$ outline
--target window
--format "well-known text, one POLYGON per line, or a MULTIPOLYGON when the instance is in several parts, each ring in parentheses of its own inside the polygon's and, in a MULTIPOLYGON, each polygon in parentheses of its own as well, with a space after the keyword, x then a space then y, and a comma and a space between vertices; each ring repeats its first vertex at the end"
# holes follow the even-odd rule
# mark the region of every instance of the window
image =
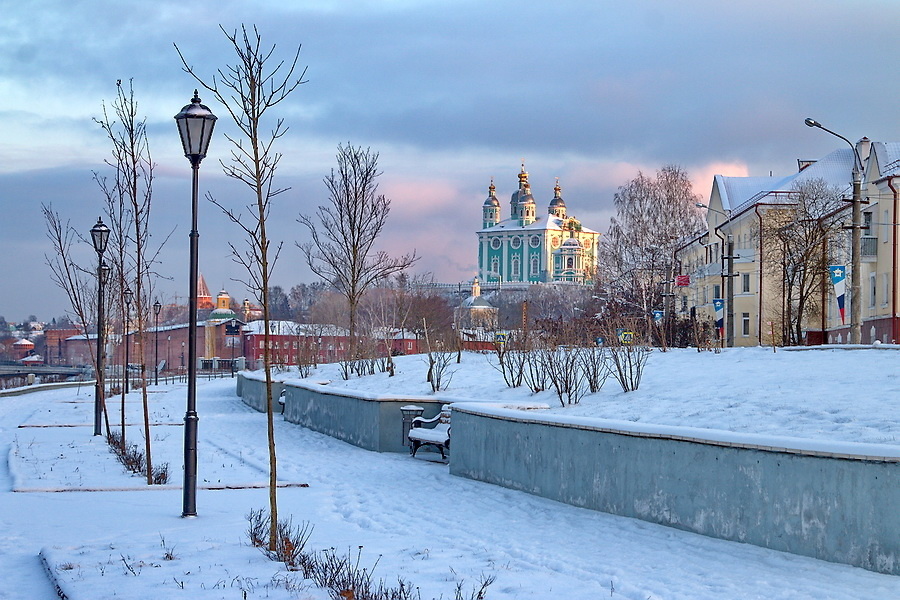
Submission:
POLYGON ((742 315, 742 336, 750 336, 750 313, 743 312, 742 315))
POLYGON ((259 343, 259 347, 260 349, 264 349, 264 340, 260 340, 259 343))
POLYGON ((499 237, 494 237, 491 241, 491 248, 495 250, 496 250, 500 249, 501 245, 501 241, 499 237))
POLYGON ((721 297, 721 285, 717 284, 713 286, 713 299, 720 299, 721 297))
POLYGON ((741 273, 741 289, 742 293, 750 293, 750 273, 741 273))
POLYGON ((495 277, 501 277, 499 270, 499 262, 497 258, 491 259, 491 266, 489 275, 495 277))
POLYGON ((412 341, 408 341, 407 344, 407 350, 410 350, 410 352, 413 348, 413 343, 412 341))
POLYGON ((530 245, 532 248, 536 248, 540 247, 541 243, 541 237, 537 235, 533 235, 530 239, 530 245))
POLYGON ((532 257, 530 263, 530 275, 533 277, 537 276, 539 272, 539 262, 537 257, 532 257))
POLYGON ((511 239, 510 244, 513 249, 517 249, 521 247, 522 243, 522 242, 521 238, 517 237, 515 237, 511 239))
POLYGON ((521 270, 520 267, 520 262, 518 258, 513 258, 511 262, 512 272, 512 280, 517 281, 520 279, 521 270))
POLYGON ((870 298, 869 307, 873 309, 876 305, 876 293, 877 289, 876 282, 876 274, 871 272, 870 277, 870 298))
POLYGON ((574 269, 574 260, 571 256, 566 259, 566 269, 574 269))
POLYGON ((883 213, 882 222, 883 224, 881 228, 882 234, 882 243, 888 243, 890 236, 890 232, 893 228, 893 226, 889 225, 889 211, 884 209, 883 213))
POLYGON ((883 289, 882 298, 882 306, 886 306, 888 301, 889 295, 889 277, 888 273, 882 273, 882 291, 883 289))

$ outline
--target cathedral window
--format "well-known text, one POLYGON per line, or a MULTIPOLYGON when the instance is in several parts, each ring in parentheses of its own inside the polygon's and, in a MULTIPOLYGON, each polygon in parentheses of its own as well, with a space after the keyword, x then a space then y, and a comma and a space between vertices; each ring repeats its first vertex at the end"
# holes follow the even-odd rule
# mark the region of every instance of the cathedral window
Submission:
POLYGON ((522 242, 521 238, 517 237, 513 237, 515 238, 512 238, 510 244, 513 249, 517 249, 521 247, 522 243, 522 242))
POLYGON ((538 275, 539 269, 539 262, 537 257, 532 257, 530 263, 530 275, 533 277, 538 275))
POLYGON ((501 242, 500 238, 496 237, 491 240, 491 248, 495 250, 499 250, 501 246, 501 242))
POLYGON ((520 279, 520 262, 518 258, 514 258, 511 262, 512 272, 512 279, 515 281, 520 279))
POLYGON ((537 235, 533 235, 530 239, 530 245, 532 248, 536 248, 540 247, 541 243, 541 238, 537 235))
POLYGON ((574 267, 574 258, 570 257, 569 256, 566 260, 566 268, 569 269, 573 269, 574 267))

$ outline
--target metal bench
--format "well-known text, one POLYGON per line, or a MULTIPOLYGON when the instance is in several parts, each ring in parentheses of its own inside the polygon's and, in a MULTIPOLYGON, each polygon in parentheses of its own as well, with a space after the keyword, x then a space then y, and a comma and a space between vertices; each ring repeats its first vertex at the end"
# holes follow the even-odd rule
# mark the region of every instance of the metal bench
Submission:
POLYGON ((449 450, 450 444, 450 405, 443 405, 440 414, 430 419, 419 417, 414 417, 408 436, 411 455, 415 456, 419 448, 426 445, 435 447, 440 451, 442 459, 446 459, 446 454, 449 450))

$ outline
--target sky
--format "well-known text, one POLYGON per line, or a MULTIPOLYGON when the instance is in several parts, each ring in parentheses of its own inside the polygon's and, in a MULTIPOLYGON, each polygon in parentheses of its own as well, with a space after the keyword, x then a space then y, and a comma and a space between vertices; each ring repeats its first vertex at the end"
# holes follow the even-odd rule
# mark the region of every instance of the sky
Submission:
MULTIPOLYGON (((203 78, 235 61, 222 31, 254 24, 277 57, 288 59, 298 46, 307 81, 272 113, 290 128, 276 148, 284 155, 275 183, 290 190, 274 199, 269 237, 284 244, 272 283, 286 288, 314 280, 295 244, 308 240, 297 216, 315 213, 327 200, 323 179, 334 165, 338 143, 371 148, 380 153, 380 191, 393 202, 380 248, 396 255, 415 250, 420 259, 415 268, 445 282, 469 281, 477 272, 476 230, 492 176, 506 212, 523 159, 541 211, 550 201, 557 176, 570 213, 594 230, 607 231, 616 190, 638 174, 676 163, 688 172, 698 193, 707 198, 714 175, 786 175, 797 170, 797 159, 819 158, 844 143, 802 123, 809 116, 852 140, 900 141, 896 105, 900 84, 889 68, 900 51, 900 3, 886 0, 715 1, 550 2, 402 0, 228 1, 125 3, 113 1, 36 0, 28 3, 0 0, 0 229, 0 315, 17 322, 33 314, 46 321, 68 312, 64 294, 51 282, 44 255, 51 251, 40 206, 50 205, 85 235, 101 213, 102 197, 92 173, 108 174, 109 145, 94 120, 115 97, 116 80, 132 81, 156 166, 151 226, 156 243, 168 238, 159 255, 157 291, 162 302, 186 302, 191 175, 172 118, 189 101, 197 83, 182 70, 175 43, 203 78)), ((232 262, 228 242, 241 246, 244 234, 211 203, 200 201, 200 269, 214 295, 222 287, 239 300, 248 296, 243 268, 232 262)), ((240 212, 251 201, 240 184, 224 177, 220 161, 229 161, 227 134, 235 132, 223 107, 201 92, 201 98, 220 119, 200 176, 201 192, 240 212)), ((84 263, 95 261, 92 249, 83 247, 84 263)))

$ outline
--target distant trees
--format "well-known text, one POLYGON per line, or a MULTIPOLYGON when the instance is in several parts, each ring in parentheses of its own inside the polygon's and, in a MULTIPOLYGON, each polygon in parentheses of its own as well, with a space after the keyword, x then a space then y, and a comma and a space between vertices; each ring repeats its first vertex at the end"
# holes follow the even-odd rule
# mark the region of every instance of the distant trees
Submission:
POLYGON ((317 220, 308 215, 300 215, 298 221, 308 229, 312 241, 298 245, 312 271, 328 283, 347 300, 351 357, 356 358, 358 308, 364 293, 379 282, 410 267, 417 260, 414 252, 398 257, 391 257, 386 252, 375 249, 375 244, 382 232, 390 211, 390 200, 378 192, 378 153, 368 148, 355 147, 349 144, 338 146, 337 167, 324 180, 328 193, 328 205, 318 207, 317 220))

